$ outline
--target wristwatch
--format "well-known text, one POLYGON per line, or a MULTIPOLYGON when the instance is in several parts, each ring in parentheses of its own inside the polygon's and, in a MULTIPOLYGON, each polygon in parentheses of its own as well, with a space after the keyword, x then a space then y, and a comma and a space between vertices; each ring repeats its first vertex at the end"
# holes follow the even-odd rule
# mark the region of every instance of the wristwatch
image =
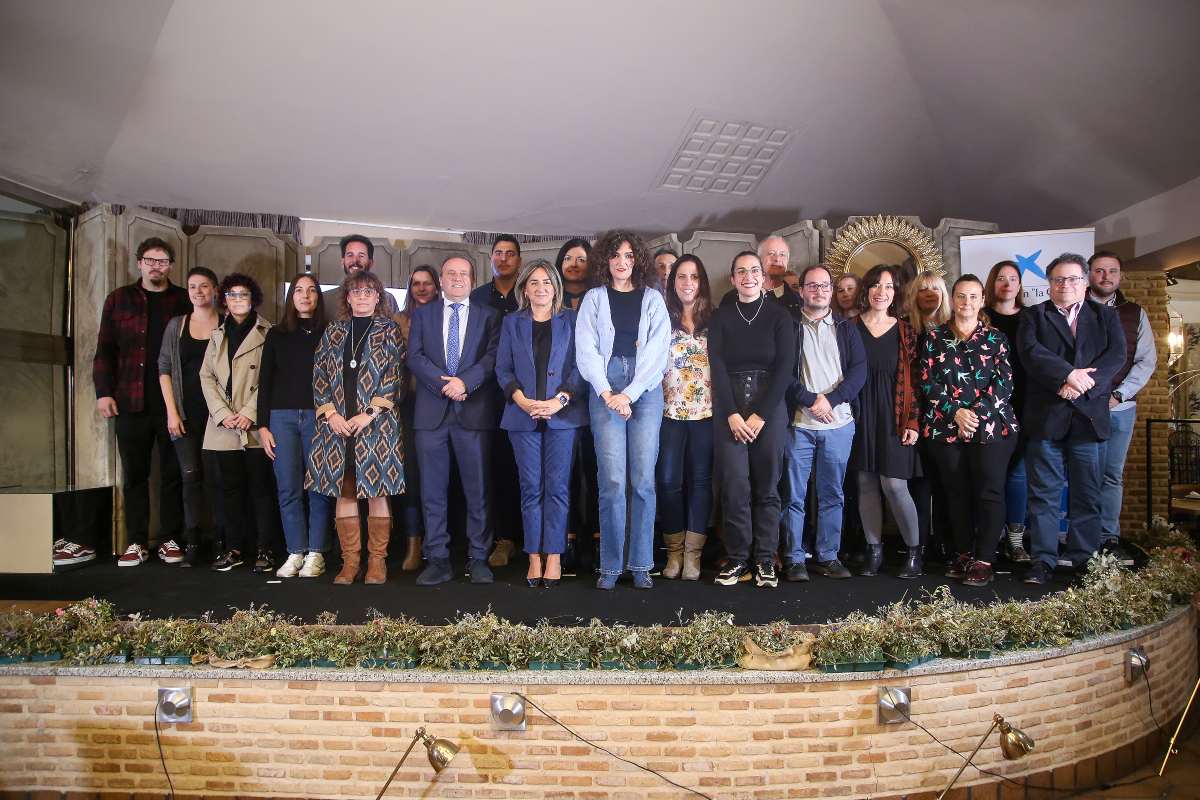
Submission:
POLYGON ((368 407, 365 413, 369 416, 373 418, 377 415, 380 411, 379 407, 375 406, 368 406, 368 407))
POLYGON ((556 399, 560 402, 561 406, 565 407, 569 404, 570 400, 570 395, 565 392, 560 392, 556 395, 556 399))
POLYGON ((1115 390, 1111 392, 1111 396, 1119 403, 1125 402, 1122 393, 1115 390))

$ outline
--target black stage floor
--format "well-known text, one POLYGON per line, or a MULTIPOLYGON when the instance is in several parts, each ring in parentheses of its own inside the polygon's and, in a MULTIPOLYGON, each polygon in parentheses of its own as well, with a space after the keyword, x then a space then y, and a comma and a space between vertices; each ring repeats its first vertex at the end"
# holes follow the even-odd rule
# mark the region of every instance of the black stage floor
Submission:
POLYGON ((1046 587, 1024 585, 1012 574, 998 574, 991 587, 969 588, 942 578, 939 572, 914 581, 885 576, 832 580, 816 576, 808 583, 782 584, 776 589, 755 588, 751 582, 727 588, 712 584, 713 571, 707 569, 699 583, 656 579, 653 590, 637 591, 624 578, 612 592, 596 590, 592 576, 567 577, 554 589, 526 587, 523 559, 497 571, 494 585, 472 585, 464 578, 434 588, 416 587, 414 573, 401 573, 396 560, 385 585, 333 586, 334 569, 317 579, 279 579, 240 568, 221 574, 206 568, 184 569, 153 560, 136 568, 118 568, 113 562, 99 562, 55 575, 0 574, 0 600, 76 600, 94 596, 112 601, 122 613, 140 612, 149 617, 194 617, 211 610, 219 617, 229 616, 230 609, 265 603, 279 611, 311 622, 322 610, 338 611, 341 624, 360 624, 371 607, 391 615, 406 614, 426 624, 440 624, 461 612, 492 610, 509 620, 532 622, 544 617, 565 625, 595 617, 634 624, 672 623, 681 612, 685 619, 702 610, 731 611, 740 625, 786 619, 797 624, 826 622, 858 609, 870 611, 906 596, 919 600, 923 591, 948 582, 957 598, 981 604, 998 599, 1032 599, 1068 586, 1062 577, 1046 587))

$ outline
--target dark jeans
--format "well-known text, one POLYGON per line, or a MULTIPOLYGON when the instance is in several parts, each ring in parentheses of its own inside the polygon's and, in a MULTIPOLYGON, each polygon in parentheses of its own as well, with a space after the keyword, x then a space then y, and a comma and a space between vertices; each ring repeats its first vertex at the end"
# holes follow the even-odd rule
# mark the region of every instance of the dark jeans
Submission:
POLYGON ((492 438, 491 451, 491 462, 492 500, 489 510, 494 538, 512 540, 519 546, 522 540, 522 528, 521 497, 517 466, 512 444, 505 431, 498 428, 489 434, 492 438))
POLYGON ((919 536, 921 547, 940 544, 948 550, 953 547, 952 530, 945 487, 939 474, 937 462, 929 447, 931 441, 923 439, 918 442, 919 453, 922 465, 923 476, 908 479, 908 488, 917 510, 919 536))
POLYGON ((954 521, 954 540, 956 553, 973 553, 975 559, 989 563, 993 562, 1005 523, 1005 484, 1009 460, 1016 445, 1016 436, 1009 437, 984 444, 977 441, 952 443, 933 441, 927 443, 945 487, 951 516, 954 521))
POLYGON ((272 463, 260 447, 234 451, 212 451, 218 462, 224 500, 225 522, 225 550, 244 551, 252 524, 257 529, 257 547, 272 548, 278 535, 280 523, 272 463))
POLYGON ((419 462, 417 455, 416 438, 413 426, 414 402, 410 397, 400 404, 400 413, 404 450, 404 467, 405 493, 393 498, 393 516, 399 520, 405 535, 409 537, 423 537, 425 529, 421 507, 421 486, 419 462))
POLYGON ((191 417, 185 423, 187 434, 172 441, 181 474, 186 545, 198 545, 206 500, 206 488, 214 528, 223 528, 223 497, 219 476, 219 469, 214 452, 201 450, 205 428, 203 419, 194 421, 191 417))
POLYGON ((565 548, 570 476, 570 465, 577 429, 553 429, 548 427, 542 431, 510 431, 506 434, 511 440, 520 476, 525 551, 530 554, 562 554, 565 548))
POLYGON ((785 408, 781 405, 768 413, 764 425, 755 441, 748 445, 736 442, 725 420, 714 419, 716 463, 719 473, 724 524, 724 544, 730 560, 749 564, 752 545, 755 559, 761 562, 772 561, 779 545, 781 502, 778 490, 788 443, 788 422, 785 408))
POLYGON ((597 475, 598 469, 596 452, 591 427, 580 427, 572 463, 572 475, 568 531, 575 534, 581 539, 586 539, 599 532, 599 504, 597 475))
POLYGON ((712 418, 698 420, 677 420, 664 417, 660 430, 660 446, 656 472, 658 513, 664 534, 686 532, 706 533, 712 505, 713 424, 712 418))
POLYGON ((152 450, 157 443, 160 472, 159 510, 160 540, 181 539, 183 523, 180 471, 168 431, 165 412, 161 415, 133 412, 121 412, 113 421, 122 465, 126 531, 128 544, 147 545, 149 529, 149 482, 152 450))
POLYGON ((1077 567, 1082 566, 1099 549, 1101 542, 1100 501, 1102 481, 1102 443, 1097 441, 1067 440, 1028 440, 1026 447, 1026 467, 1028 480, 1030 536, 1033 547, 1032 558, 1053 569, 1058 561, 1060 519, 1064 487, 1069 486, 1069 529, 1064 557, 1077 567))

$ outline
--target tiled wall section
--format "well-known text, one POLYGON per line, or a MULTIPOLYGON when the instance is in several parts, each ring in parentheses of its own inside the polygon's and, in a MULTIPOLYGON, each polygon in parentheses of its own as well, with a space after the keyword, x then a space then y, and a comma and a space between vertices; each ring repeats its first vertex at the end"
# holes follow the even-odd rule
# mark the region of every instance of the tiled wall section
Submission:
MULTIPOLYGON (((489 691, 518 688, 584 736, 700 791, 723 798, 855 797, 920 796, 945 784, 960 761, 912 725, 876 725, 876 681, 700 685, 513 685, 498 676, 495 684, 292 682, 268 678, 196 681, 196 723, 163 729, 162 737, 176 792, 183 794, 349 798, 371 796, 379 790, 418 725, 462 743, 463 753, 436 780, 419 747, 399 774, 388 795, 475 798, 668 798, 680 794, 661 780, 595 751, 533 711, 527 732, 495 732, 489 724, 489 691)), ((1093 777, 1116 752, 1148 754, 1145 738, 1154 731, 1144 682, 1126 687, 1121 666, 1128 642, 1043 661, 938 675, 898 676, 886 683, 913 686, 915 718, 959 751, 970 751, 997 711, 1036 739, 1036 751, 1020 762, 1002 761, 994 734, 976 761, 1006 775, 1073 776, 1076 762, 1086 762, 1093 777)), ((162 795, 165 790, 152 721, 155 687, 185 683, 179 680, 0 675, 1 791, 114 792, 162 795)), ((1152 660, 1153 709, 1164 726, 1180 714, 1197 672, 1194 611, 1139 639, 1152 660)), ((964 781, 979 784, 992 780, 970 770, 964 781)))

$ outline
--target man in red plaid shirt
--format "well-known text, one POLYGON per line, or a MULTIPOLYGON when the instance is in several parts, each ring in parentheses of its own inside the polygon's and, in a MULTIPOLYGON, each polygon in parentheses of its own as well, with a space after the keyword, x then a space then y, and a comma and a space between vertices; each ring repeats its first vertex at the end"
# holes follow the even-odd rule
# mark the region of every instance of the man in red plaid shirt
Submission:
MULTIPOLYGON (((167 427, 166 411, 158 380, 157 360, 165 326, 171 318, 193 310, 186 290, 169 282, 168 274, 175 255, 170 244, 156 237, 141 242, 135 254, 142 279, 109 293, 103 308, 93 369, 98 411, 105 419, 113 419, 123 474, 123 492, 128 547, 118 560, 119 567, 137 566, 148 559, 149 481, 152 449, 157 442, 161 480, 159 517, 161 530, 159 556, 166 563, 179 563, 184 556, 177 543, 182 529, 181 481, 179 468, 167 427)), ((62 540, 55 547, 55 563, 59 565, 89 560, 87 547, 62 540)))

